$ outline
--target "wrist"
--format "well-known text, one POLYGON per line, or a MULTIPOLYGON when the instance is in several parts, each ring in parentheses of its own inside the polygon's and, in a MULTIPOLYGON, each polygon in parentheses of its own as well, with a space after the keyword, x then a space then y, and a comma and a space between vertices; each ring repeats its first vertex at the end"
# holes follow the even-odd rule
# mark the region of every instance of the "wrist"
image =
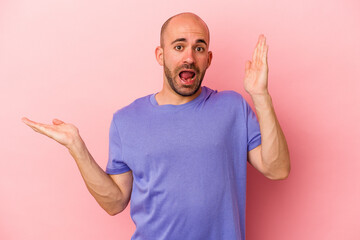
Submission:
POLYGON ((84 142, 80 136, 79 136, 75 138, 74 138, 72 142, 67 147, 71 155, 76 159, 80 157, 82 155, 86 154, 87 151, 86 146, 84 142))
POLYGON ((254 104, 255 109, 258 110, 271 108, 273 107, 272 103, 272 99, 269 93, 266 93, 262 94, 255 94, 251 95, 252 100, 254 104))

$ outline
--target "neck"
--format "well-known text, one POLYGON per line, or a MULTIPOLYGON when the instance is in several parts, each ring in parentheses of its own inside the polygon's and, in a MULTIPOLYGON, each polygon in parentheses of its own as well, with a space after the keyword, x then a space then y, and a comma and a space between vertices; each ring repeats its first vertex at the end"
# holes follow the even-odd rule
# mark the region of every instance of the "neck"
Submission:
POLYGON ((190 96, 184 96, 177 94, 174 90, 169 87, 165 86, 166 84, 164 83, 163 89, 158 93, 155 96, 155 98, 158 104, 161 105, 169 104, 174 105, 179 105, 184 104, 193 100, 200 95, 201 91, 201 86, 196 93, 190 96))

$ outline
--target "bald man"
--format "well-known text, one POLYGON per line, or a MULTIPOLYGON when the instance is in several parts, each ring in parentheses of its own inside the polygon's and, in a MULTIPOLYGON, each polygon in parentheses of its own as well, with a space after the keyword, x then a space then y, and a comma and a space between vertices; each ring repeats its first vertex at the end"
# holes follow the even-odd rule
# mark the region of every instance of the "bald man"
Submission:
POLYGON ((213 53, 209 50, 210 40, 208 27, 202 19, 191 13, 183 13, 172 17, 165 22, 161 30, 160 44, 155 51, 157 61, 163 68, 163 86, 161 91, 138 99, 115 113, 110 126, 110 140, 108 164, 105 172, 100 168, 91 155, 80 136, 77 128, 73 125, 54 119, 52 125, 37 123, 25 118, 24 122, 36 131, 52 138, 67 147, 77 164, 88 189, 102 208, 112 216, 124 210, 131 199, 131 216, 136 226, 132 239, 137 240, 181 239, 218 240, 245 239, 246 166, 248 162, 269 179, 277 180, 287 178, 290 170, 290 161, 286 141, 276 117, 267 86, 268 78, 267 51, 268 47, 264 36, 260 35, 251 61, 246 61, 244 87, 251 97, 255 107, 258 118, 241 95, 233 91, 224 91, 220 92, 201 85, 206 71, 211 63, 213 53))

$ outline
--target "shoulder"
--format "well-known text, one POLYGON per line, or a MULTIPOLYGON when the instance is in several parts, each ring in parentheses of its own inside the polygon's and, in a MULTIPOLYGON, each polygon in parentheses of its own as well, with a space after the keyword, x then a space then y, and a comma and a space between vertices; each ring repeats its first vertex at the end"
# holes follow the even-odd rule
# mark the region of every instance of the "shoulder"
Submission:
POLYGON ((123 107, 119 109, 113 114, 114 118, 115 119, 119 120, 123 118, 130 118, 135 117, 146 109, 147 109, 148 106, 150 102, 150 98, 151 94, 138 98, 128 105, 123 107))
POLYGON ((219 97, 223 99, 225 101, 241 102, 245 101, 244 100, 243 96, 239 93, 233 90, 226 90, 218 92, 219 97))
POLYGON ((252 110, 249 104, 243 96, 239 93, 233 90, 229 90, 217 91, 211 90, 213 91, 208 100, 210 100, 210 101, 217 111, 220 109, 229 113, 231 112, 237 114, 235 115, 246 117, 252 110))
POLYGON ((213 100, 220 103, 221 104, 230 105, 234 105, 238 106, 239 104, 242 105, 246 104, 246 101, 241 94, 233 90, 225 90, 221 91, 213 90, 210 89, 211 92, 212 90, 212 94, 210 96, 213 100))

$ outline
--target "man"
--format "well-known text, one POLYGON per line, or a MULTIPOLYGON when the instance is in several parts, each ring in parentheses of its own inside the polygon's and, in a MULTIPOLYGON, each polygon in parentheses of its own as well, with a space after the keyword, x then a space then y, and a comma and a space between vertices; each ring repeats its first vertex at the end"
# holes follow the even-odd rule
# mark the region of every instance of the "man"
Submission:
POLYGON ((76 127, 56 119, 53 120, 53 125, 40 124, 24 118, 24 122, 35 130, 52 138, 67 147, 77 164, 87 187, 98 203, 112 216, 125 209, 131 197, 131 216, 136 225, 136 231, 131 239, 226 239, 245 239, 245 217, 246 165, 247 161, 263 174, 270 179, 286 179, 290 170, 290 162, 286 141, 276 117, 267 87, 268 76, 267 55, 268 48, 264 36, 260 35, 252 60, 246 63, 244 86, 252 99, 260 122, 241 95, 233 91, 218 92, 201 85, 204 75, 212 60, 212 53, 209 49, 210 40, 207 26, 197 15, 190 13, 181 13, 164 22, 161 32, 161 44, 155 50, 157 62, 164 67, 162 91, 138 99, 114 114, 110 129, 109 161, 105 172, 97 165, 82 140, 76 127))

